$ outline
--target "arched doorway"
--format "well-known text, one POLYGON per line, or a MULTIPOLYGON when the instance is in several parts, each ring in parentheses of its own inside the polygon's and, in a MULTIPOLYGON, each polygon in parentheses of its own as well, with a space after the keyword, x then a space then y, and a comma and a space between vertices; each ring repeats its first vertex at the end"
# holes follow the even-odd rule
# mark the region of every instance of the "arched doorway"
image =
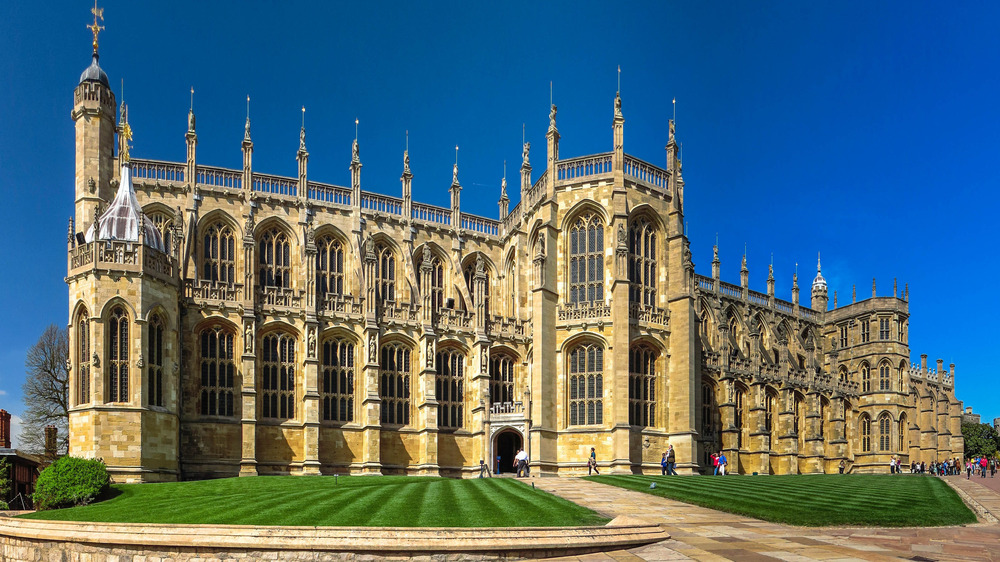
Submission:
POLYGON ((496 458, 494 460, 494 470, 496 474, 505 473, 515 473, 516 469, 513 464, 515 456, 519 449, 523 447, 523 440, 520 434, 516 431, 512 429, 502 430, 495 438, 494 447, 494 457, 500 457, 498 462, 496 458))

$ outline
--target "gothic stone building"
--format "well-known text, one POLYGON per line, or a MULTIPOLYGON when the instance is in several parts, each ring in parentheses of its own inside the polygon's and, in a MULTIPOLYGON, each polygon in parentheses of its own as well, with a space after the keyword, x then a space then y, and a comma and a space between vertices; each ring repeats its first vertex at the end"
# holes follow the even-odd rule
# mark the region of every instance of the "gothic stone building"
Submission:
POLYGON ((535 175, 524 145, 517 205, 509 209, 506 179, 501 186, 498 221, 461 212, 458 170, 453 171, 450 209, 413 202, 408 156, 404 153, 400 198, 363 191, 359 147, 354 141, 348 188, 309 179, 305 129, 301 134, 297 178, 276 177, 255 171, 249 116, 242 145, 243 168, 230 171, 197 163, 195 116, 189 113, 185 163, 128 159, 127 108, 119 108, 95 53, 73 94, 76 143, 75 213, 68 232, 69 325, 71 337, 70 455, 103 458, 117 481, 152 481, 262 474, 398 474, 466 476, 476 473, 481 458, 506 471, 517 448, 528 448, 533 475, 580 474, 591 447, 610 473, 657 472, 661 453, 673 444, 682 474, 710 470, 709 453, 725 450, 732 471, 785 474, 835 472, 842 460, 854 471, 887 471, 889 459, 929 461, 962 455, 961 404, 954 395, 954 367, 909 364, 907 292, 829 307, 827 285, 818 269, 808 306, 800 302, 797 279, 789 302, 775 298, 772 274, 765 294, 749 290, 745 258, 739 286, 721 281, 717 251, 710 277, 696 274, 683 224, 685 185, 671 122, 664 169, 625 154, 621 97, 615 97, 610 153, 561 158, 555 106, 551 107, 543 172, 535 175))

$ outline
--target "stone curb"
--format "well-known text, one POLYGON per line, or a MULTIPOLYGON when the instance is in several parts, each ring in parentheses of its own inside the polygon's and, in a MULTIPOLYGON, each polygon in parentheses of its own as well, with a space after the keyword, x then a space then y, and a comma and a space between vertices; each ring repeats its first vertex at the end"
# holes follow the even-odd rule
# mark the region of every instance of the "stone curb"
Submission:
POLYGON ((964 490, 947 479, 943 479, 960 497, 967 506, 971 509, 982 519, 991 523, 996 523, 1000 522, 997 517, 990 510, 964 490))
POLYGON ((344 552, 384 555, 394 554, 461 553, 506 557, 519 556, 554 556, 634 548, 669 539, 670 535, 659 525, 623 515, 600 527, 441 528, 257 526, 235 525, 197 525, 100 523, 0 518, 0 546, 15 541, 53 541, 70 549, 74 545, 90 545, 109 550, 123 548, 150 552, 211 549, 230 552, 275 551, 344 552))

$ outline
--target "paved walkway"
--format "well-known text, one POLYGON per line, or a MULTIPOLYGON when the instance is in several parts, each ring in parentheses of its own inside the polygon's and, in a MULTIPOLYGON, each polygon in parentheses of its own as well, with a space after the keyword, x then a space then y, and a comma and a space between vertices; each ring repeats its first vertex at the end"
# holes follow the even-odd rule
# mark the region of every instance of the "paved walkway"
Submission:
MULTIPOLYGON (((945 476, 944 478, 952 487, 957 489, 967 503, 971 500, 975 504, 981 521, 984 521, 991 516, 996 522, 1000 522, 1000 477, 989 478, 988 474, 986 478, 974 476, 969 479, 964 475, 945 476), (985 517, 979 510, 986 511, 985 517)), ((1000 544, 997 549, 1000 550, 1000 544)))
MULTIPOLYGON (((536 486, 611 517, 623 513, 663 524, 672 536, 670 540, 638 549, 555 559, 567 562, 573 561, 712 560, 763 561, 772 560, 800 561, 815 560, 964 560, 1000 561, 1000 525, 983 523, 967 526, 927 528, 816 528, 787 526, 716 511, 650 495, 574 478, 532 478, 536 486)), ((1000 500, 998 493, 982 488, 976 493, 991 494, 1000 500)))

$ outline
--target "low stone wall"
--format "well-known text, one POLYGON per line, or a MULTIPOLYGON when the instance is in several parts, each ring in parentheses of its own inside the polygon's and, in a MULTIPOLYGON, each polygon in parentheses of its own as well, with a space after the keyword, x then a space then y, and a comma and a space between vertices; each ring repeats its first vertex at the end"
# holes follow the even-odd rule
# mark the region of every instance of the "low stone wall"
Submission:
POLYGON ((629 517, 619 517, 602 527, 449 528, 302 527, 223 525, 174 525, 77 522, 0 518, 0 560, 15 562, 55 561, 128 562, 139 559, 146 562, 256 560, 360 560, 405 559, 415 557, 434 560, 504 560, 561 556, 630 548, 669 539, 669 534, 659 526, 629 517))

